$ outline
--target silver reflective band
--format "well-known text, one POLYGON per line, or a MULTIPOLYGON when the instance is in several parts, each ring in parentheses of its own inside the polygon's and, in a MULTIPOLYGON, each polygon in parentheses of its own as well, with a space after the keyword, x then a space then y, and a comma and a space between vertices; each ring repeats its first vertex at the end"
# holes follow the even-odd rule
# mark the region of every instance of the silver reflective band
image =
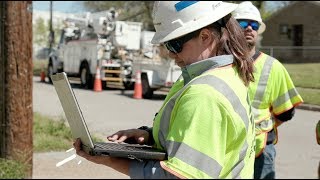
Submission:
POLYGON ((293 97, 297 96, 298 94, 297 90, 294 88, 291 89, 287 92, 284 94, 280 96, 274 101, 272 106, 274 107, 278 107, 284 103, 288 101, 293 97))
POLYGON ((186 144, 178 142, 170 141, 166 141, 166 146, 168 150, 168 157, 175 157, 196 168, 204 172, 210 176, 211 177, 213 177, 218 178, 220 173, 222 169, 222 166, 215 160, 205 154, 194 149, 186 144))
POLYGON ((274 61, 275 60, 271 57, 269 55, 265 61, 263 68, 261 72, 261 74, 257 87, 256 93, 252 103, 254 116, 255 119, 258 119, 259 115, 258 111, 255 109, 259 109, 259 107, 261 103, 261 99, 263 98, 267 83, 269 78, 269 74, 271 70, 272 65, 274 61))
MULTIPOLYGON (((220 164, 210 157, 209 157, 187 145, 176 142, 168 141, 166 140, 168 132, 171 116, 172 111, 176 101, 183 91, 191 85, 198 84, 207 84, 214 88, 226 97, 233 107, 235 111, 241 118, 244 122, 245 126, 248 132, 249 118, 247 112, 245 108, 242 104, 238 97, 232 89, 222 80, 216 77, 211 75, 207 75, 198 78, 191 81, 176 93, 166 104, 161 117, 158 137, 161 145, 165 150, 166 148, 169 158, 174 156, 194 167, 206 173, 212 177, 218 178, 222 168, 220 164), (184 148, 182 152, 188 152, 184 154, 177 153, 178 149, 181 150, 180 148, 184 148), (199 160, 207 163, 206 165, 201 163, 197 164, 199 160)), ((234 168, 232 172, 233 178, 239 178, 239 174, 244 166, 243 160, 245 156, 248 146, 247 142, 245 141, 241 149, 239 156, 239 160, 238 164, 234 168)), ((254 122, 253 118, 250 118, 252 125, 254 122)), ((247 96, 247 101, 249 100, 247 96)))

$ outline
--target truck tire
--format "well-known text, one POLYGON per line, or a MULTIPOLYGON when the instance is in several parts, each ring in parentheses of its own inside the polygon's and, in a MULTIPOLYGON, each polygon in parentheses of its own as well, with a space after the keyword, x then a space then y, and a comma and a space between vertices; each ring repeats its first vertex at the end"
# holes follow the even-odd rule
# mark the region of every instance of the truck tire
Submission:
POLYGON ((101 81, 102 85, 102 89, 104 90, 108 90, 109 88, 107 86, 107 82, 105 81, 101 81))
POLYGON ((125 90, 134 90, 134 83, 132 82, 123 82, 123 87, 124 85, 125 90))
POLYGON ((86 64, 85 64, 81 66, 80 71, 80 76, 81 86, 82 88, 91 89, 93 88, 93 78, 90 72, 89 66, 86 64))
POLYGON ((142 97, 145 99, 151 99, 153 95, 153 89, 151 89, 149 84, 147 75, 146 74, 142 74, 141 76, 142 90, 142 97))
POLYGON ((49 83, 52 84, 51 75, 53 75, 53 67, 52 63, 49 63, 47 69, 47 76, 49 80, 49 83))

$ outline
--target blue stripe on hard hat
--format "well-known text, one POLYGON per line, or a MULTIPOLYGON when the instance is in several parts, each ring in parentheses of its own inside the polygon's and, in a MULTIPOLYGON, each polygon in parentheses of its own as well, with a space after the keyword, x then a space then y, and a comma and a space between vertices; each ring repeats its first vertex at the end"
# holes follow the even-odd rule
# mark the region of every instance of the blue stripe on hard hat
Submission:
POLYGON ((191 5, 196 3, 199 1, 181 1, 175 4, 175 6, 176 10, 179 11, 183 10, 184 9, 189 6, 191 6, 191 5))

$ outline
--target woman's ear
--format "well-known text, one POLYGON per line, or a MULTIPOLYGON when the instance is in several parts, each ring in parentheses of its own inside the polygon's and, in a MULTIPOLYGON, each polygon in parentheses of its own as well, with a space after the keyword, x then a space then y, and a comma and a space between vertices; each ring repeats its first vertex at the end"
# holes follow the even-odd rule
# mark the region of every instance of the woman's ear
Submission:
POLYGON ((208 45, 212 42, 213 36, 212 38, 212 33, 209 29, 205 28, 203 29, 202 29, 199 35, 201 40, 203 44, 208 45))

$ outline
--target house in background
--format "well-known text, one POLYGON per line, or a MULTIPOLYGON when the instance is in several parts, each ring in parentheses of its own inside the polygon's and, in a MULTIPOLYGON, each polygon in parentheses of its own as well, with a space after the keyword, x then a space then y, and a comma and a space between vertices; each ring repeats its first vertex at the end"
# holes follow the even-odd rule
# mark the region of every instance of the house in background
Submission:
POLYGON ((320 1, 296 1, 291 4, 275 13, 266 20, 264 21, 266 25, 266 31, 262 35, 261 46, 262 46, 260 50, 268 54, 272 55, 278 59, 282 62, 289 63, 299 63, 316 62, 320 62, 320 1))

